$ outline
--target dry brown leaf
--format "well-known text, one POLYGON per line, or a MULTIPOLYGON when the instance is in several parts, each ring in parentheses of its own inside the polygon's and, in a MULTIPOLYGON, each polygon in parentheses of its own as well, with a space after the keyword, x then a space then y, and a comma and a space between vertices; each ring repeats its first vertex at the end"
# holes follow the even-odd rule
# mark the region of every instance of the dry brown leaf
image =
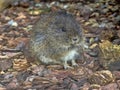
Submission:
POLYGON ((16 71, 26 70, 28 68, 29 64, 28 64, 26 59, 14 59, 13 65, 13 69, 18 70, 16 71))
POLYGON ((18 17, 15 19, 19 19, 17 20, 21 19, 25 19, 27 17, 23 14, 25 13, 20 12, 19 14, 18 12, 18 17))

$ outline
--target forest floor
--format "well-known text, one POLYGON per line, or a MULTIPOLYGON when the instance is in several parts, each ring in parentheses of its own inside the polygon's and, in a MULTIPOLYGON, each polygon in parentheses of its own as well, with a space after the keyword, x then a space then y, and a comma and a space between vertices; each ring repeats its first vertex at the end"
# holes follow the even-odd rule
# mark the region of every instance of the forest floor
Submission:
POLYGON ((47 0, 50 2, 43 2, 39 0, 21 0, 18 4, 15 3, 10 7, 6 9, 0 13, 0 90, 120 90, 120 5, 119 0, 82 0, 75 2, 72 0, 68 1, 64 0, 57 1, 47 0), (22 45, 28 41, 30 36, 30 32, 35 23, 40 18, 40 14, 58 10, 60 9, 64 9, 69 12, 76 16, 76 20, 80 23, 80 25, 83 29, 85 39, 84 42, 88 44, 90 51, 86 50, 84 57, 85 60, 78 61, 79 67, 72 69, 65 70, 59 65, 51 65, 47 66, 43 65, 38 65, 32 62, 28 62, 25 57, 22 51, 22 45))

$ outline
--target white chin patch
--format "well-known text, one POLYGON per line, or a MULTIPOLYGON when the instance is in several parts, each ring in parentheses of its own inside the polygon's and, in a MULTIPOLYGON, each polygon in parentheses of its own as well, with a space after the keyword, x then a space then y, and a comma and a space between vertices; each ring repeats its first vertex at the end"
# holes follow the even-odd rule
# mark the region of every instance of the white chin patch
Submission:
POLYGON ((66 61, 73 60, 77 54, 78 55, 79 55, 77 51, 78 50, 71 50, 71 51, 67 53, 63 58, 62 56, 62 60, 66 61))

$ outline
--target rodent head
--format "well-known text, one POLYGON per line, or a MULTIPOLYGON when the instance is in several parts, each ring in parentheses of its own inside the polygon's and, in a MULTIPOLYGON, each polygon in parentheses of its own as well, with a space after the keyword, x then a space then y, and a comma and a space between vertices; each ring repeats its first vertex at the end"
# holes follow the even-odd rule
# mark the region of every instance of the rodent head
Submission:
POLYGON ((36 30, 33 30, 32 38, 36 38, 35 39, 38 40, 37 36, 38 37, 42 35, 46 36, 49 43, 52 43, 57 45, 55 46, 62 45, 60 46, 70 47, 71 45, 74 46, 81 44, 82 38, 82 31, 79 25, 76 21, 74 17, 72 15, 65 12, 56 12, 52 13, 44 15, 40 18, 41 20, 36 24, 34 29, 36 30))
POLYGON ((57 13, 54 18, 52 24, 53 22, 54 27, 53 25, 52 32, 53 36, 56 38, 57 42, 61 43, 62 44, 68 46, 72 46, 70 45, 74 46, 73 45, 75 46, 81 43, 82 39, 82 31, 79 25, 76 21, 74 17, 70 14, 65 13, 63 12, 59 12, 61 13, 57 13))

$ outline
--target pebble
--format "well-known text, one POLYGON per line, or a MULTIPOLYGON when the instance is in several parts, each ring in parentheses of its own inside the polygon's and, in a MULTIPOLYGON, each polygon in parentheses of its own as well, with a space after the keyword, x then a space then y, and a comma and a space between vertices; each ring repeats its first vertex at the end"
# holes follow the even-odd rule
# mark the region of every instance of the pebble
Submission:
POLYGON ((13 20, 9 20, 11 21, 8 21, 8 25, 17 27, 18 25, 18 23, 13 20))

